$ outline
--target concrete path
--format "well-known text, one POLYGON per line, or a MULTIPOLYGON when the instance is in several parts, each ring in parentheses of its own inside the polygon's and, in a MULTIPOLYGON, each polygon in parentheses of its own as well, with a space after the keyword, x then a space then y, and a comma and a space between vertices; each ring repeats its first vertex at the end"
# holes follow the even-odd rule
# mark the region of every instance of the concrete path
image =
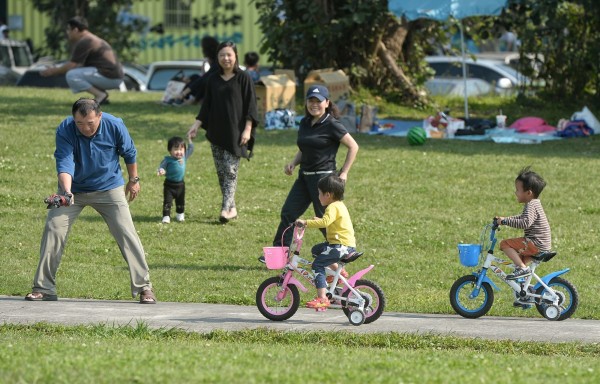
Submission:
POLYGON ((320 312, 302 308, 289 320, 282 322, 269 321, 260 314, 256 307, 214 304, 161 302, 155 305, 141 305, 136 302, 74 299, 61 299, 56 302, 29 302, 20 297, 0 296, 0 323, 27 324, 42 322, 70 325, 88 324, 133 325, 140 321, 154 328, 174 328, 203 333, 215 330, 237 330, 263 328, 285 331, 312 331, 316 330, 341 331, 360 333, 391 332, 448 335, 470 338, 525 340, 532 341, 600 343, 600 321, 570 319, 560 322, 552 322, 541 317, 531 318, 505 318, 488 316, 477 319, 466 319, 456 315, 436 315, 386 312, 375 323, 353 327, 341 310, 331 310, 320 312))

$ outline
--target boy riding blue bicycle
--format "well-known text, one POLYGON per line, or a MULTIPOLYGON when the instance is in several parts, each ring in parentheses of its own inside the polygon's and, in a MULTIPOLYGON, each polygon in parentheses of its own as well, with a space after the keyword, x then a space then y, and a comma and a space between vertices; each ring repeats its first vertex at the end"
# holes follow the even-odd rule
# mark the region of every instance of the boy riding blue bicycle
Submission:
MULTIPOLYGON (((306 303, 308 308, 324 309, 330 306, 330 302, 326 295, 327 285, 325 268, 329 265, 331 269, 337 270, 337 262, 343 257, 355 251, 356 244, 352 222, 346 206, 342 201, 345 187, 344 181, 336 175, 330 175, 319 180, 318 185, 319 199, 322 205, 327 207, 322 218, 315 218, 311 220, 297 219, 296 224, 310 228, 326 228, 326 242, 315 245, 312 249, 312 253, 316 258, 312 265, 315 275, 315 283, 317 290, 317 298, 306 303)), ((348 277, 347 271, 341 271, 342 276, 348 277)))
POLYGON ((515 181, 515 193, 518 202, 525 204, 521 215, 506 217, 497 217, 498 224, 524 229, 524 237, 505 239, 500 242, 500 249, 512 260, 516 267, 513 273, 507 276, 506 280, 514 280, 530 276, 532 271, 527 265, 532 261, 532 257, 542 252, 547 252, 551 250, 551 230, 539 197, 546 184, 542 177, 528 167, 524 167, 519 173, 515 181))
POLYGON ((557 253, 550 250, 551 242, 550 226, 538 197, 547 183, 527 166, 520 171, 515 181, 515 192, 518 202, 525 204, 523 211, 520 215, 508 217, 495 217, 492 223, 486 225, 481 237, 482 244, 459 246, 459 258, 462 265, 470 267, 481 265, 478 271, 458 278, 450 288, 450 302, 454 310, 461 316, 473 319, 485 315, 491 308, 494 302, 494 290, 500 290, 489 277, 495 276, 508 285, 515 295, 516 300, 512 305, 526 309, 535 307, 538 312, 548 320, 557 321, 568 319, 576 310, 579 304, 579 295, 575 285, 560 276, 571 270, 566 268, 539 277, 537 270, 541 263, 550 261, 557 253), (500 242, 500 247, 512 262, 493 255, 497 240, 496 233, 501 225, 524 229, 524 237, 507 239, 500 242), (502 268, 503 266, 514 267, 513 273, 507 275, 502 268), (481 248, 487 249, 485 256, 480 258, 481 248))

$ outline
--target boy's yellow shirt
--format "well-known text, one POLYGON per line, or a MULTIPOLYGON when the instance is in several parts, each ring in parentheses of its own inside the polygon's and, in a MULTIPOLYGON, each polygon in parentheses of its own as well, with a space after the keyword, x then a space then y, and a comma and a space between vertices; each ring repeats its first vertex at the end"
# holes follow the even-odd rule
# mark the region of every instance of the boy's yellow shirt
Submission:
POLYGON ((306 220, 306 226, 309 228, 326 228, 326 240, 331 244, 339 244, 352 247, 356 247, 356 242, 352 222, 346 206, 342 201, 335 201, 327 206, 323 218, 317 219, 306 220))

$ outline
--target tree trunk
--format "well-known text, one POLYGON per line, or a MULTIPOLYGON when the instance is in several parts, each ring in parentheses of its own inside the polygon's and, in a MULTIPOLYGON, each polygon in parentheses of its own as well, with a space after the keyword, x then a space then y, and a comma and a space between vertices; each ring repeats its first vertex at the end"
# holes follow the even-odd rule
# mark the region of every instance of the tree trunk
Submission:
POLYGON ((398 18, 391 16, 386 18, 385 23, 384 32, 376 47, 376 55, 385 69, 384 71, 387 75, 392 77, 394 84, 400 88, 407 99, 415 104, 421 104, 426 101, 425 97, 421 95, 410 79, 398 64, 399 61, 404 61, 403 53, 403 45, 405 44, 408 33, 408 24, 403 21, 400 23, 398 18))

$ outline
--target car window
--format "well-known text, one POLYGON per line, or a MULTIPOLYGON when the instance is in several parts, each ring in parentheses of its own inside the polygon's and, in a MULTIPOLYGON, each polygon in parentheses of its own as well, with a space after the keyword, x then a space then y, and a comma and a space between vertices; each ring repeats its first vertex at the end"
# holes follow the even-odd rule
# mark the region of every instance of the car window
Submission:
POLYGON ((487 82, 493 84, 497 84, 499 80, 505 76, 497 72, 492 69, 479 65, 475 64, 470 64, 467 66, 468 74, 468 78, 477 78, 482 79, 487 82))
POLYGON ((147 86, 148 90, 162 90, 166 89, 167 83, 177 75, 179 71, 183 71, 185 77, 189 77, 193 75, 202 75, 203 71, 199 69, 192 69, 170 68, 160 68, 155 70, 148 82, 147 86))
POLYGON ((32 61, 28 51, 26 47, 24 46, 13 46, 12 49, 14 59, 15 63, 15 66, 20 67, 28 67, 32 65, 32 61))
POLYGON ((10 56, 9 54, 8 47, 4 46, 0 46, 0 64, 6 67, 10 68, 12 67, 11 62, 10 56))
POLYGON ((443 63, 429 63, 430 67, 435 71, 435 77, 454 78, 462 78, 462 70, 461 63, 443 63))

